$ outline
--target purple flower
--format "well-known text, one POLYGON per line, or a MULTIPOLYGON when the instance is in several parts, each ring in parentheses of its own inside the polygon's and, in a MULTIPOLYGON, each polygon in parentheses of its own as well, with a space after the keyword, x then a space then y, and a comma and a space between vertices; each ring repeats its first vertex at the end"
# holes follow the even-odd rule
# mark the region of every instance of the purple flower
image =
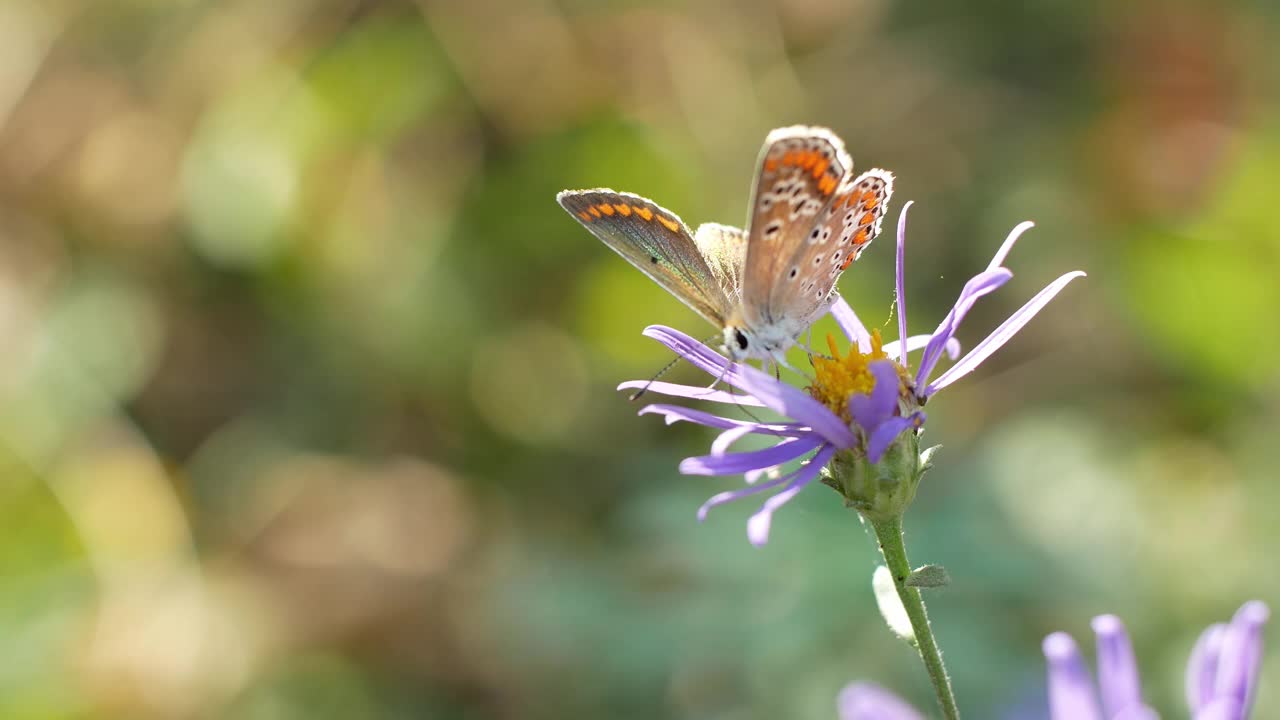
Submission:
POLYGON ((870 683, 855 683, 845 687, 840 693, 837 699, 837 709, 840 720, 924 720, 923 716, 908 704, 889 691, 870 683))
POLYGON ((750 366, 733 362, 691 337, 663 325, 646 328, 644 334, 659 341, 694 366, 744 394, 662 382, 633 381, 620 384, 619 389, 647 387, 649 392, 735 405, 765 407, 787 418, 778 422, 747 422, 677 405, 654 404, 640 411, 664 415, 668 424, 684 420, 723 430, 706 455, 687 458, 679 465, 682 473, 696 475, 745 475, 748 487, 714 495, 697 512, 701 520, 712 507, 752 495, 776 490, 748 522, 748 538, 755 545, 766 543, 773 513, 811 483, 835 455, 846 452, 875 466, 907 428, 920 429, 925 418, 919 407, 925 399, 971 371, 1018 332, 1070 281, 1085 274, 1079 271, 1067 273, 1042 290, 960 360, 929 382, 944 351, 954 359, 960 352, 954 336, 962 320, 978 299, 1005 284, 1013 274, 1001 264, 1020 235, 1033 225, 1027 221, 1015 227, 988 266, 966 284, 953 308, 932 335, 906 337, 904 278, 905 230, 908 202, 898 222, 896 282, 900 341, 881 345, 878 332, 869 332, 846 302, 838 296, 830 311, 854 346, 844 359, 830 340, 834 360, 814 356, 816 379, 807 392, 783 383, 750 366), (777 439, 769 448, 746 452, 728 452, 733 443, 750 434, 777 439), (907 370, 907 352, 925 350, 913 377, 907 370), (798 461, 788 473, 780 470, 798 461))
MULTIPOLYGON (((1048 695, 1051 720, 1155 720, 1159 715, 1142 701, 1137 665, 1129 638, 1120 620, 1111 614, 1096 617, 1092 624, 1097 640, 1097 691, 1072 637, 1060 632, 1049 635, 1042 644, 1048 667, 1048 695)), ((1250 601, 1239 609, 1229 624, 1215 624, 1204 630, 1192 651, 1186 671, 1187 700, 1193 720, 1244 720, 1248 717, 1257 682, 1262 654, 1262 630, 1269 616, 1269 608, 1260 601, 1250 601)), ((859 683, 844 688, 837 701, 840 720, 918 720, 922 717, 895 695, 874 685, 859 683)))

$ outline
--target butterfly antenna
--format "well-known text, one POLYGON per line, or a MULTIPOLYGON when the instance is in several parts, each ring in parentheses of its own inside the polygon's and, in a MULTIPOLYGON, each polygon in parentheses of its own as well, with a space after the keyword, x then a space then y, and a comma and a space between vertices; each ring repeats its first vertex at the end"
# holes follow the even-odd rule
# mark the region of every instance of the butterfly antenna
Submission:
POLYGON ((682 359, 678 355, 656 372, 646 383, 642 388, 638 390, 629 397, 629 401, 634 402, 644 395, 649 389, 651 385, 678 363, 682 359))
MULTIPOLYGON (((651 385, 678 363, 682 358, 678 355, 655 373, 646 383, 642 388, 638 390, 629 397, 629 401, 634 402, 645 394, 649 389, 651 385)), ((719 335, 714 335, 702 342, 707 345, 719 335)), ((721 377, 716 380, 717 384, 723 377, 723 373, 721 377)))

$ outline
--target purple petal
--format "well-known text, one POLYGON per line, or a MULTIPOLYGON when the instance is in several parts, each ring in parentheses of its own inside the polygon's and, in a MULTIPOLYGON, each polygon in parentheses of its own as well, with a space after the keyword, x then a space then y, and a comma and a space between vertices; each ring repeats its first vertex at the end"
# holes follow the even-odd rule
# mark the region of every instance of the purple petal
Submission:
POLYGON ((731 491, 727 491, 716 494, 710 498, 700 506, 697 512, 698 522, 704 521, 710 509, 720 505, 753 495, 758 494, 789 483, 800 473, 804 471, 804 466, 790 473, 771 479, 766 482, 731 491))
POLYGON ((1219 623, 1210 626, 1199 637, 1191 653, 1187 666, 1185 683, 1188 706, 1193 715, 1206 707, 1213 698, 1214 688, 1222 645, 1227 625, 1219 623))
POLYGON ((967 355, 946 371, 933 383, 926 388, 926 396, 947 386, 975 369, 988 357, 1005 344, 1065 287, 1069 283, 1076 278, 1086 276, 1083 271, 1074 271, 1061 276, 1041 291, 1012 315, 986 338, 975 346, 967 355))
POLYGON ((846 335, 851 342, 855 343, 862 352, 870 351, 870 335, 865 326, 860 320, 849 304, 838 293, 835 300, 831 306, 830 312, 837 324, 846 335))
POLYGON ((1235 698, 1224 697, 1211 702, 1193 715, 1194 720, 1244 720, 1248 716, 1235 698))
POLYGON ((1129 709, 1142 706, 1141 694, 1137 663, 1130 639, 1120 619, 1114 615, 1102 615, 1093 619, 1092 626, 1096 635, 1097 649, 1097 675, 1104 714, 1113 719, 1129 709))
POLYGON ((875 384, 870 394, 852 394, 847 402, 852 420, 865 431, 869 432, 885 422, 896 413, 898 406, 899 384, 897 371, 892 360, 881 360, 869 363, 868 368, 875 379, 875 384))
POLYGON ((867 683, 856 683, 845 687, 840 693, 837 700, 839 720, 923 720, 923 716, 916 712, 912 707, 892 693, 875 685, 867 683))
POLYGON ((1100 720, 1100 714, 1089 676, 1075 642, 1066 633, 1056 632, 1046 637, 1043 643, 1043 651, 1047 661, 1047 675, 1050 712, 1052 720, 1100 720))
POLYGON ((744 437, 753 433, 755 429, 749 425, 742 425, 724 431, 714 440, 711 446, 711 455, 716 456, 723 456, 733 444, 744 437))
POLYGON ((645 328, 643 334, 663 344, 683 359, 717 379, 722 380, 736 387, 742 387, 739 371, 743 366, 730 361, 701 342, 675 329, 660 325, 653 325, 645 328))
POLYGON ((824 405, 800 390, 777 380, 749 366, 740 366, 741 380, 745 389, 772 410, 809 427, 840 448, 852 448, 857 440, 848 426, 824 405))
POLYGON ((648 392, 671 396, 683 397, 702 401, 719 402, 742 406, 763 407, 762 403, 748 395, 741 395, 699 386, 693 386, 657 381, 634 380, 625 382, 618 385, 617 390, 634 389, 644 389, 648 392))
POLYGON ((771 447, 760 450, 720 455, 710 455, 685 458, 679 465, 680 473, 688 475, 730 475, 744 473, 750 470, 780 465, 790 462, 822 445, 824 441, 816 435, 793 439, 789 438, 771 447))
MULTIPOLYGON (((906 351, 911 352, 924 348, 933 337, 929 335, 916 335, 908 338, 906 351)), ((954 360, 959 356, 961 345, 957 339, 952 338, 945 344, 945 351, 950 360, 954 360)), ((900 342, 895 340, 885 344, 882 348, 888 357, 898 354, 900 342)))
POLYGON ((675 405, 655 404, 642 408, 638 414, 664 414, 668 426, 682 420, 710 427, 725 429, 741 427, 750 427, 755 433, 788 437, 799 437, 813 432, 799 425, 786 423, 770 424, 757 423, 721 417, 704 411, 675 405))
MULTIPOLYGON (((904 267, 905 253, 905 231, 908 212, 914 201, 907 201, 900 212, 897 233, 895 290, 898 314, 899 340, 907 337, 906 311, 905 304, 905 271, 904 267)), ((908 349, 905 345, 901 348, 900 357, 900 363, 904 368, 907 364, 907 353, 908 349)))
POLYGON ((869 437, 867 447, 867 456, 869 463, 878 463, 889 446, 906 430, 923 422, 924 414, 919 411, 908 417, 893 417, 876 427, 869 437))
POLYGON ((1028 221, 1024 221, 1015 227, 1010 233, 988 265, 988 270, 992 270, 1001 266, 1014 245, 1021 235, 1034 226, 1034 222, 1028 221))
POLYGON ((759 510, 749 518, 747 531, 749 542, 758 547, 767 543, 773 513, 787 503, 817 477, 819 472, 836 452, 836 448, 826 445, 802 468, 798 471, 786 489, 766 501, 759 510))
POLYGON ((995 270, 985 271, 971 278, 966 284, 952 309, 935 331, 930 342, 926 348, 917 372, 916 383, 917 387, 925 387, 929 376, 940 359, 945 343, 952 338, 963 319, 979 298, 996 290, 1012 277, 1012 273, 1003 267, 995 270))
POLYGON ((1145 705, 1135 705, 1115 715, 1112 720, 1160 720, 1158 713, 1152 707, 1145 705))
POLYGON ((1260 601, 1250 601, 1237 611, 1227 629, 1223 639, 1214 691, 1215 698, 1231 698, 1237 702, 1243 716, 1248 714, 1255 688, 1262 654, 1262 630, 1269 617, 1269 607, 1260 601))

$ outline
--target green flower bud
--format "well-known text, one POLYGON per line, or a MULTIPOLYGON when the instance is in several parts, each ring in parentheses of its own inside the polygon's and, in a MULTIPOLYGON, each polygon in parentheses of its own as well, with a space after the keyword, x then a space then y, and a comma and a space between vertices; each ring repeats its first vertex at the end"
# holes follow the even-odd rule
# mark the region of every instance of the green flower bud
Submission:
POLYGON ((914 498, 921 479, 930 466, 929 461, 936 447, 920 451, 919 435, 912 430, 902 433, 887 449, 878 463, 871 463, 863 452, 856 449, 844 450, 836 454, 823 472, 823 482, 839 492, 846 500, 846 505, 855 508, 872 523, 902 517, 914 498))

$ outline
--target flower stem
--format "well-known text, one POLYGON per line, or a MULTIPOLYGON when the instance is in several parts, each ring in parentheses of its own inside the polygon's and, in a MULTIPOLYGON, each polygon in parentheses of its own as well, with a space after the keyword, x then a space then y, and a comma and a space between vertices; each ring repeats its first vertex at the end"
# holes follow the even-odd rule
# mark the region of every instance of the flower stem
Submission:
POLYGON ((919 652, 925 665, 944 716, 948 720, 958 720, 959 715, 949 677, 944 666, 941 654, 931 630, 922 596, 918 588, 907 586, 906 581, 911 572, 903 539, 901 516, 880 520, 870 520, 878 539, 885 562, 892 575, 897 592, 911 623, 919 652))

